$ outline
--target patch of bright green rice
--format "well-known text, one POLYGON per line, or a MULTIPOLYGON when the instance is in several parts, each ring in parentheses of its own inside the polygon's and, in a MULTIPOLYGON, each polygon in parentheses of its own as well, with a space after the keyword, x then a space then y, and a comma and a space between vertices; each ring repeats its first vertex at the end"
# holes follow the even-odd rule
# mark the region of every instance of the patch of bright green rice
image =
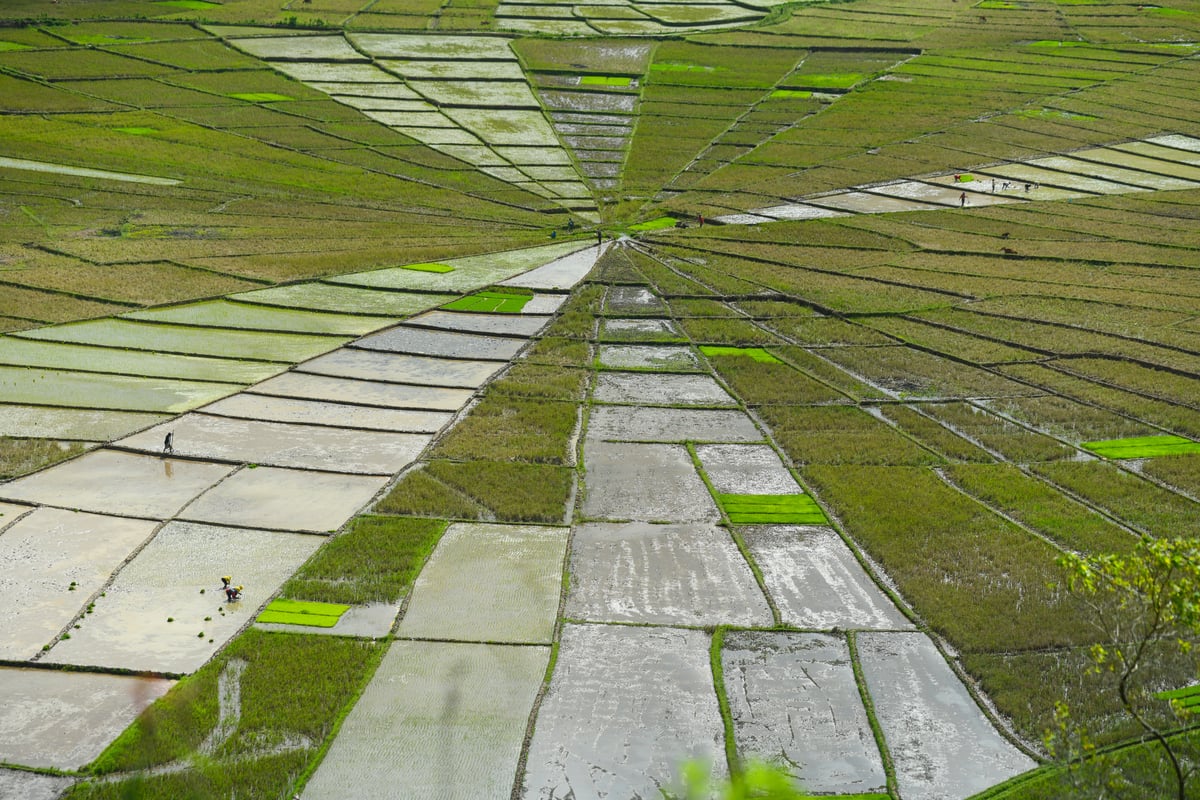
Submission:
POLYGON ((123 127, 114 129, 119 132, 135 135, 147 135, 157 133, 156 128, 146 127, 123 127))
POLYGON ((417 263, 403 266, 403 269, 441 274, 446 273, 453 272, 455 268, 447 264, 439 263, 417 263))
POLYGON ((733 524, 738 525, 763 524, 825 524, 827 520, 823 512, 812 497, 806 494, 768 495, 726 494, 716 493, 715 497, 733 524))
POLYGON ((706 356, 739 356, 748 357, 760 363, 783 363, 764 348, 703 345, 698 349, 706 356))
POLYGON ((772 92, 770 97, 775 98, 810 98, 813 92, 801 90, 794 90, 780 89, 772 92))
POLYGON ((1200 707, 1200 685, 1193 685, 1172 690, 1161 692, 1154 695, 1158 699, 1173 701, 1177 701, 1182 708, 1186 710, 1194 711, 1200 707))
POLYGON ((683 72, 712 72, 725 69, 722 67, 716 67, 703 65, 673 62, 663 62, 650 65, 652 70, 660 71, 683 72))
POLYGON ((0 41, 0 52, 22 50, 32 49, 30 46, 14 42, 4 41, 0 41))
POLYGON ((349 610, 350 606, 341 604, 281 599, 276 599, 269 604, 257 618, 257 622, 298 625, 328 628, 333 627, 344 613, 349 610))
POLYGON ((1175 435, 1155 435, 1151 436, 1087 442, 1083 443, 1083 447, 1104 457, 1118 459, 1148 458, 1158 456, 1200 452, 1200 443, 1175 435))
POLYGON ((605 76, 600 76, 591 75, 587 76, 582 76, 580 80, 580 85, 596 85, 605 86, 628 87, 631 83, 631 78, 627 77, 605 76))
POLYGON ((861 73, 830 73, 828 74, 801 74, 793 76, 786 82, 791 83, 798 83, 805 86, 816 88, 836 88, 849 89, 864 79, 865 75, 861 73))
POLYGON ((446 310, 468 311, 488 313, 519 313, 533 296, 524 294, 513 294, 494 291, 484 290, 477 293, 456 300, 443 306, 446 310))
POLYGON ((677 221, 674 217, 664 216, 643 222, 631 225, 627 228, 632 231, 645 231, 665 229, 674 227, 677 221))
POLYGON ((295 99, 291 97, 270 92, 253 92, 249 93, 233 93, 228 96, 250 102, 272 102, 291 101, 295 99))

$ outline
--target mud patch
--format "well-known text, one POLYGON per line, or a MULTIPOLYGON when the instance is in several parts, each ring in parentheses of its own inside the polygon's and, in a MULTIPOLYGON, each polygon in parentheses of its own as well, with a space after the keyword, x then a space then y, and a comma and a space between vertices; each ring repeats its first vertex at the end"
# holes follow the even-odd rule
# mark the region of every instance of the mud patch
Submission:
POLYGON ((593 399, 599 403, 661 405, 726 406, 736 405, 736 401, 711 377, 706 375, 626 373, 608 371, 599 373, 593 399))
POLYGON ((779 494, 798 493, 802 491, 774 450, 765 445, 727 445, 700 445, 696 449, 700 462, 715 490, 720 493, 731 494, 779 494))
POLYGON ((740 411, 713 409, 686 409, 634 406, 598 406, 593 408, 588 429, 590 438, 618 441, 669 442, 701 441, 724 442, 758 442, 764 437, 748 416, 740 411))
POLYGON ((445 359, 348 348, 344 348, 298 366, 297 371, 340 377, 454 388, 478 388, 503 366, 495 362, 445 359))
POLYGON ((290 398, 281 398, 245 393, 240 393, 205 407, 204 414, 291 423, 346 427, 360 429, 417 433, 436 433, 452 419, 452 414, 445 412, 391 409, 290 398))
POLYGON ((644 369, 690 371, 699 371, 699 360, 694 350, 687 346, 613 345, 602 345, 599 349, 599 362, 603 367, 619 369, 644 369))
POLYGON ((434 331, 402 325, 357 341, 353 347, 373 350, 457 359, 509 361, 525 346, 526 342, 518 339, 494 337, 447 331, 434 331))
POLYGON ((695 471, 689 452, 681 445, 614 443, 590 440, 585 445, 586 493, 583 505, 583 516, 594 519, 681 522, 717 522, 720 514, 707 489, 695 471))
POLYGON ((297 372, 288 372, 254 386, 254 394, 324 401, 360 404, 395 409, 424 409, 449 412, 456 411, 470 399, 472 392, 468 389, 455 389, 374 381, 297 372))

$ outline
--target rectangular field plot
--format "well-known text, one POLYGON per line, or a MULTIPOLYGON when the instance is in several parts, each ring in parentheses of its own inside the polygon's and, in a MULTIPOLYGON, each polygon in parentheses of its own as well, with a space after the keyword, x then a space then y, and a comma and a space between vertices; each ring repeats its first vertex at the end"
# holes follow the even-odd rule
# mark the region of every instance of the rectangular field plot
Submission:
POLYGON ((493 290, 483 290, 446 304, 444 308, 457 311, 467 311, 510 314, 519 314, 527 302, 532 298, 532 294, 520 294, 504 292, 493 290))
POLYGON ((484 642, 551 643, 558 611, 568 532, 566 528, 460 523, 449 526, 412 588, 409 605, 397 631, 399 637, 484 642))
POLYGON ((254 393, 279 397, 360 404, 391 409, 411 409, 449 412, 456 411, 470 399, 472 391, 468 389, 457 389, 362 380, 296 372, 288 372, 254 386, 254 393))
POLYGON ((737 403, 712 377, 706 375, 628 373, 607 371, 599 373, 592 400, 601 403, 651 405, 731 406, 737 403))
POLYGON ((313 533, 333 533, 371 499, 387 482, 388 478, 260 467, 241 469, 201 496, 180 513, 180 517, 191 521, 313 533))
POLYGON ((611 443, 589 438, 585 445, 586 491, 582 510, 585 517, 596 519, 685 522, 718 522, 719 513, 707 489, 695 470, 689 453, 683 445, 611 443))
POLYGON ((782 760, 805 791, 844 794, 886 791, 886 781, 881 758, 856 683, 848 647, 843 638, 819 634, 737 631, 726 635, 721 654, 725 684, 739 754, 744 758, 766 761, 782 760))
POLYGON ((1145 458, 1186 453, 1200 453, 1200 442, 1173 435, 1161 435, 1089 442, 1084 442, 1082 446, 1100 455, 1114 459, 1145 458))
POLYGON ((697 759, 707 763, 724 764, 724 733, 709 662, 710 637, 702 631, 601 625, 567 625, 565 629, 551 685, 538 714, 520 795, 527 800, 542 800, 658 797, 660 788, 676 783, 680 763, 697 759))
MULTIPOLYGON (((1057 156, 1029 161, 1030 165, 1063 171, 1068 173, 1089 176, 1125 184, 1131 187, 1161 190, 1175 190, 1196 188, 1197 183, 1179 178, 1155 174, 1079 159, 1062 156, 1057 156)), ((1080 154, 1086 156, 1088 151, 1080 154)))
POLYGON ((358 340, 353 347, 382 351, 448 358, 507 361, 512 359, 527 342, 520 339, 487 336, 447 331, 433 331, 402 325, 358 340))
POLYGON ((517 276, 501 282, 501 285, 549 291, 557 290, 561 291, 570 290, 589 273, 604 250, 604 246, 592 246, 562 257, 517 276))
POLYGON ((331 628, 336 627, 341 618, 351 609, 350 605, 320 602, 289 600, 277 597, 256 618, 256 623, 286 625, 297 625, 322 628, 331 628))
POLYGON ((615 369, 631 369, 693 371, 699 371, 699 360, 694 350, 688 346, 678 345, 601 345, 599 349, 599 362, 603 367, 615 369))
POLYGON ((0 364, 139 376, 246 384, 261 380, 279 371, 280 367, 262 362, 151 352, 113 347, 54 342, 8 336, 0 338, 0 364))
POLYGON ((303 800, 343 800, 347 786, 354 786, 354 796, 363 800, 385 800, 396 797, 397 787, 403 787, 403 796, 409 800, 445 800, 449 798, 493 798, 509 796, 530 713, 549 660, 549 648, 455 643, 397 641, 392 645, 364 693, 342 725, 334 743, 302 793, 303 800))
POLYGON ((0 658, 17 661, 31 659, 81 612, 89 597, 103 586, 124 560, 154 532, 157 522, 96 515, 41 507, 26 516, 0 535, 0 595, 11 599, 0 607, 0 658))
POLYGON ((539 332, 550 320, 550 316, 515 313, 472 313, 445 311, 433 311, 410 319, 409 324, 467 333, 496 334, 500 335, 530 337, 539 332))
POLYGON ((436 433, 453 417, 449 412, 404 410, 269 396, 246 393, 240 393, 205 407, 203 413, 212 415, 290 423, 320 425, 373 430, 418 433, 436 433))
POLYGON ((50 408, 22 405, 0 405, 0 436, 24 438, 53 438, 80 441, 103 442, 118 438, 167 419, 166 415, 146 413, 60 408, 50 408))
POLYGON ((253 330, 357 336, 387 327, 399 321, 398 317, 378 317, 299 310, 232 302, 224 300, 215 300, 173 307, 133 312, 122 316, 131 319, 185 325, 253 330))
POLYGON ((602 622, 626 622, 696 626, 726 624, 751 626, 772 624, 772 613, 750 569, 727 531, 712 525, 679 525, 636 523, 589 523, 576 526, 571 553, 571 585, 565 613, 568 618, 602 622))
POLYGON ((93 760, 147 707, 170 689, 175 681, 146 677, 18 668, 0 668, 0 761, 34 767, 69 770, 80 769, 93 760))
POLYGON ((429 435, 357 430, 228 418, 192 413, 120 441, 121 446, 151 452, 160 451, 166 432, 173 431, 175 451, 186 456, 283 467, 381 475, 394 473, 413 461, 431 439, 429 435))
POLYGON ((824 528, 779 525, 749 527, 742 530, 742 536, 751 555, 760 568, 767 589, 775 601, 784 624, 803 628, 822 629, 838 628, 907 629, 913 626, 870 578, 845 544, 832 529, 824 528))
POLYGON ((225 383, 203 382, 30 368, 0 367, 0 395, 7 403, 76 408, 138 412, 182 412, 232 393, 239 387, 225 383))
POLYGON ((344 348, 303 364, 300 368, 303 372, 340 377, 413 384, 434 387, 461 388, 478 388, 503 367, 501 363, 490 361, 456 360, 349 348, 344 348))
POLYGON ((342 286, 323 283, 303 283, 231 295, 231 299, 252 303, 320 311, 390 316, 404 316, 431 308, 453 299, 451 295, 418 294, 393 291, 380 291, 352 286, 342 286))
POLYGON ((589 436, 598 439, 621 441, 681 442, 688 441, 754 442, 763 440, 763 436, 750 418, 740 410, 708 409, 682 409, 659 407, 627 406, 595 406, 592 411, 589 423, 589 436))
POLYGON ((603 321, 603 335, 605 339, 616 341, 639 341, 643 342, 666 341, 682 341, 682 336, 674 323, 669 320, 651 318, 633 319, 610 318, 603 321))
POLYGON ((866 683, 894 763, 897 782, 901 796, 945 799, 967 797, 1036 766, 1035 762, 1001 737, 926 635, 915 633, 863 633, 858 636, 858 649, 866 683))
POLYGON ((701 445, 696 448, 697 456, 715 491, 724 494, 781 494, 798 493, 802 491, 775 451, 765 445, 749 445, 726 444, 722 445, 701 445))
POLYGON ((108 319, 62 325, 23 332, 19 336, 35 339, 92 344, 108 347, 209 356, 219 356, 280 362, 297 362, 331 350, 347 342, 349 338, 244 331, 136 322, 130 320, 108 319))
POLYGON ((936 210, 939 206, 901 198, 889 197, 859 191, 838 193, 810 199, 812 203, 837 210, 855 213, 888 213, 936 210))
POLYGON ((118 573, 115 580, 95 602, 95 609, 69 639, 60 640, 45 656, 48 662, 173 673, 193 672, 255 615, 258 609, 322 542, 321 537, 173 522, 164 527, 138 555, 118 573), (237 585, 244 585, 244 600, 228 603, 219 583, 220 575, 233 575, 237 585))
POLYGON ((716 493, 716 500, 733 525, 788 523, 819 525, 826 524, 827 520, 823 511, 813 498, 806 494, 734 494, 716 493))
MULTIPOLYGON (((100 449, 34 474, 0 485, 0 498, 103 513, 165 520, 232 471, 229 466, 134 454, 100 449)), ((161 451, 164 434, 154 434, 152 450, 161 451)))

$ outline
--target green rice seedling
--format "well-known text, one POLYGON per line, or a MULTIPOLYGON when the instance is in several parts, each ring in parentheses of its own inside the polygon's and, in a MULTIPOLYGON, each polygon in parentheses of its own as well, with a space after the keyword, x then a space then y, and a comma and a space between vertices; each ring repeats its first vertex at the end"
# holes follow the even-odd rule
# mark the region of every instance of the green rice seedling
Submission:
POLYGON ((307 601, 299 601, 276 598, 256 618, 256 622, 331 628, 335 626, 343 614, 350 609, 350 605, 307 601))
POLYGON ((927 448, 951 461, 961 461, 971 463, 990 463, 994 461, 992 456, 974 444, 917 410, 924 406, 912 406, 890 403, 875 406, 877 412, 897 425, 902 431, 927 448))
POLYGON ((758 411, 787 455, 797 464, 840 464, 917 465, 941 463, 942 458, 909 439, 895 429, 856 407, 831 405, 814 407, 772 405, 760 407, 758 411))
POLYGON ((86 452, 91 446, 82 442, 73 442, 44 439, 16 438, 7 436, 0 436, 0 480, 11 479, 43 468, 86 452))
POLYGON ((519 313, 532 297, 532 292, 526 293, 522 292, 518 293, 495 290, 484 290, 451 302, 441 307, 452 310, 469 311, 485 313, 507 313, 512 314, 519 313))
POLYGON ((1089 503, 1108 512, 1136 529, 1158 537, 1174 537, 1188 535, 1188 531, 1194 531, 1200 506, 1197 501, 1160 487, 1138 476, 1105 462, 1088 461, 1038 464, 1033 466, 1035 473, 1083 498, 1089 503))
POLYGON ((732 525, 787 524, 823 525, 829 523, 822 509, 809 494, 775 495, 735 494, 714 493, 714 497, 732 525))
POLYGON ((1028 430, 1020 425, 968 403, 953 402, 929 404, 924 407, 928 413, 961 435, 1001 455, 1006 459, 1015 463, 1024 464, 1071 458, 1075 456, 1076 451, 1048 436, 1028 430))
POLYGON ((1054 548, 1008 522, 946 485, 928 469, 866 466, 811 466, 802 470, 803 477, 841 523, 848 534, 876 560, 921 617, 963 652, 1006 652, 1088 642, 1088 628, 1064 591, 1052 587, 1058 577, 1054 548))
POLYGON ((1136 537, 1090 508, 1070 498, 1048 485, 1007 464, 988 465, 955 465, 947 468, 947 473, 955 484, 990 506, 1018 520, 1071 550, 1086 553, 1125 552, 1136 543, 1136 537))
POLYGON ((490 391, 439 441, 432 452, 433 457, 463 460, 483 458, 500 461, 518 461, 534 463, 565 464, 573 460, 570 444, 577 422, 577 402, 560 402, 541 399, 527 400, 490 391))
POLYGON ((404 596, 444 529, 445 523, 437 520, 375 515, 363 515, 353 519, 346 530, 327 541, 283 587, 282 595, 290 599, 339 604, 394 603, 404 596))
POLYGON ((1173 435, 1166 434, 1099 441, 1083 442, 1083 447, 1099 455, 1112 459, 1129 459, 1152 458, 1161 456, 1194 453, 1200 453, 1200 442, 1173 435))

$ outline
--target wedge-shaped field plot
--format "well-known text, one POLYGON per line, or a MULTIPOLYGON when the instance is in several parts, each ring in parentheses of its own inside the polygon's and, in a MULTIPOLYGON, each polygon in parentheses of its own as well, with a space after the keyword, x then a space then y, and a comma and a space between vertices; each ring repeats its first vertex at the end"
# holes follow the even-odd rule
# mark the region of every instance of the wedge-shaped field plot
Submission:
POLYGON ((716 522, 719 518, 717 508, 703 482, 696 472, 687 449, 683 445, 614 443, 589 438, 585 445, 586 493, 583 505, 583 516, 594 519, 676 522, 716 522))
POLYGON ((512 359, 527 342, 519 339, 487 336, 449 331, 434 331, 402 325, 361 339, 353 347, 382 351, 449 358, 507 361, 512 359))
POLYGON ((417 433, 436 433, 453 417, 448 412, 393 409, 292 398, 272 397, 258 394, 240 393, 205 407, 204 414, 291 423, 320 425, 361 429, 417 433))
POLYGON ((237 419, 192 413, 123 440, 119 444, 129 448, 153 452, 160 449, 165 435, 172 431, 176 452, 193 457, 284 467, 381 475, 394 473, 413 461, 430 440, 429 435, 371 431, 237 419))
POLYGON ((0 502, 0 531, 11 525, 23 516, 34 510, 32 506, 6 503, 0 502))
POLYGON ((596 402, 617 404, 658 405, 732 406, 737 402, 710 376, 706 375, 629 373, 607 371, 599 373, 593 397, 596 402))
POLYGON ((782 760, 806 792, 856 794, 886 791, 886 779, 879 751, 857 686, 848 646, 843 638, 822 634, 737 631, 726 634, 721 655, 725 685, 740 756, 761 761, 782 760))
POLYGON ((550 291, 554 290, 565 291, 573 289, 592 269, 605 248, 601 246, 593 246, 562 257, 516 277, 503 281, 501 285, 550 291))
POLYGON ((235 392, 240 387, 226 383, 205 382, 28 368, 0 367, 0 396, 10 403, 58 407, 139 412, 179 413, 235 392))
POLYGON ((0 536, 0 564, 5 565, 0 577, 0 595, 9 599, 0 609, 0 659, 25 660, 33 657, 81 612, 88 598, 102 587, 124 560, 154 532, 157 522, 41 508, 25 516, 0 536))
POLYGON ((247 622, 265 602, 324 540, 314 536, 173 522, 163 527, 140 553, 122 569, 71 638, 61 640, 44 656, 47 662, 170 673, 187 673, 199 667, 247 622), (236 584, 244 586, 244 599, 228 604, 218 582, 221 575, 233 575, 236 584))
POLYGON ((203 357, 125 349, 113 347, 42 341, 12 336, 0 338, 0 363, 15 366, 28 366, 59 370, 75 370, 88 372, 242 384, 252 383, 277 373, 281 369, 278 365, 232 358, 203 357))
POLYGON ((472 390, 373 381, 289 371, 254 387, 255 394, 349 403, 396 409, 424 409, 442 411, 455 411, 464 405, 472 394, 472 390))
POLYGON ((155 322, 218 328, 356 336, 384 328, 399 321, 397 317, 370 316, 299 310, 232 302, 225 300, 216 300, 173 307, 132 312, 122 316, 127 318, 155 322))
MULTIPOLYGON (((1153 174, 1134 169, 1128 169, 1113 165, 1097 163, 1093 161, 1063 156, 1053 156, 1027 162, 1032 166, 1041 167, 1118 182, 1140 189, 1177 190, 1196 188, 1196 182, 1159 174, 1153 174)), ((1086 158, 1090 151, 1084 151, 1078 154, 1086 158)))
POLYGON ((479 388, 504 365, 493 361, 457 360, 352 348, 345 348, 305 363, 298 368, 304 372, 341 377, 451 388, 479 388))
POLYGON ((106 442, 165 420, 169 416, 161 414, 66 408, 51 408, 23 405, 2 405, 0 409, 0 436, 59 439, 98 442, 106 442))
POLYGON ((509 797, 530 713, 549 659, 549 648, 455 643, 398 641, 392 645, 368 687, 342 725, 338 736, 303 792, 303 800, 343 800, 347 786, 354 786, 354 796, 363 800, 391 800, 400 786, 408 800, 444 800, 452 799, 509 797))
POLYGON ((409 324, 462 332, 531 337, 542 329, 550 320, 550 316, 516 313, 471 313, 440 311, 432 311, 408 320, 409 324))
POLYGON ((366 61, 366 57, 357 51, 340 35, 319 35, 315 36, 290 36, 239 38, 232 40, 238 49, 265 60, 284 59, 295 61, 303 60, 338 61, 366 61))
POLYGON ((762 434, 747 415, 739 410, 684 409, 657 407, 638 407, 597 406, 593 409, 589 423, 589 437, 609 440, 671 442, 698 441, 733 442, 756 442, 764 439, 762 434))
MULTIPOLYGON (((97 450, 38 473, 0 485, 0 498, 102 513, 165 520, 232 471, 230 466, 135 454, 109 450, 97 450)), ((161 450, 165 432, 156 435, 149 450, 161 450)))
POLYGON ((414 585, 408 608, 396 633, 402 637, 488 642, 551 643, 559 604, 568 530, 564 528, 459 523, 449 526, 414 585))
POLYGON ((19 336, 37 339, 99 345, 110 347, 196 355, 225 357, 289 363, 303 360, 336 348, 350 339, 342 337, 248 331, 136 322, 122 319, 108 319, 61 325, 23 332, 19 336))
POLYGON ((751 445, 724 444, 720 445, 701 445, 696 448, 697 456, 716 492, 726 494, 779 494, 798 493, 802 491, 775 451, 766 445, 751 445))
POLYGON ((0 768, 0 797, 22 798, 20 800, 57 800, 68 787, 75 782, 75 778, 0 768))
POLYGON ((551 685, 538 714, 520 797, 547 800, 658 797, 660 788, 675 784, 681 763, 695 758, 710 763, 724 763, 724 734, 709 663, 709 635, 693 630, 595 625, 566 625, 551 685))
POLYGON ((912 625, 870 578, 845 544, 830 528, 779 525, 744 528, 742 534, 751 555, 761 570, 766 587, 779 609, 782 622, 796 627, 822 629, 837 628, 910 629, 912 625))
POLYGON ((434 307, 453 299, 451 295, 415 294, 392 291, 379 291, 351 286, 341 286, 324 283, 304 283, 288 286, 276 287, 232 295, 232 299, 253 303, 321 311, 391 316, 395 315, 404 316, 434 307))
POLYGON ((599 363, 605 368, 689 371, 699 371, 699 360, 693 348, 681 345, 601 345, 599 349, 599 363))
POLYGON ((330 533, 339 528, 374 496, 388 482, 386 477, 365 476, 260 467, 255 469, 243 468, 203 495, 181 512, 181 517, 195 521, 301 532, 330 533))
POLYGON ((349 34, 350 41, 363 51, 377 58, 406 58, 436 60, 493 60, 498 61, 515 60, 515 56, 510 48, 508 39, 495 36, 471 36, 395 34, 362 34, 349 34))
MULTIPOLYGON (((75 770, 92 761, 148 706, 169 690, 174 681, 153 678, 37 669, 0 668, 0 761, 34 767, 75 770)), ((22 794, 11 797, 29 797, 22 794)))
POLYGON ((1001 737, 926 635, 915 633, 865 633, 858 635, 858 648, 866 684, 894 762, 897 783, 902 796, 945 800, 967 797, 1036 766, 1035 762, 1001 737))
POLYGON ((576 527, 572 545, 570 590, 565 615, 571 618, 605 622, 631 622, 696 626, 726 624, 751 626, 772 624, 772 613, 750 569, 727 531, 716 526, 633 523, 587 523, 576 527))

